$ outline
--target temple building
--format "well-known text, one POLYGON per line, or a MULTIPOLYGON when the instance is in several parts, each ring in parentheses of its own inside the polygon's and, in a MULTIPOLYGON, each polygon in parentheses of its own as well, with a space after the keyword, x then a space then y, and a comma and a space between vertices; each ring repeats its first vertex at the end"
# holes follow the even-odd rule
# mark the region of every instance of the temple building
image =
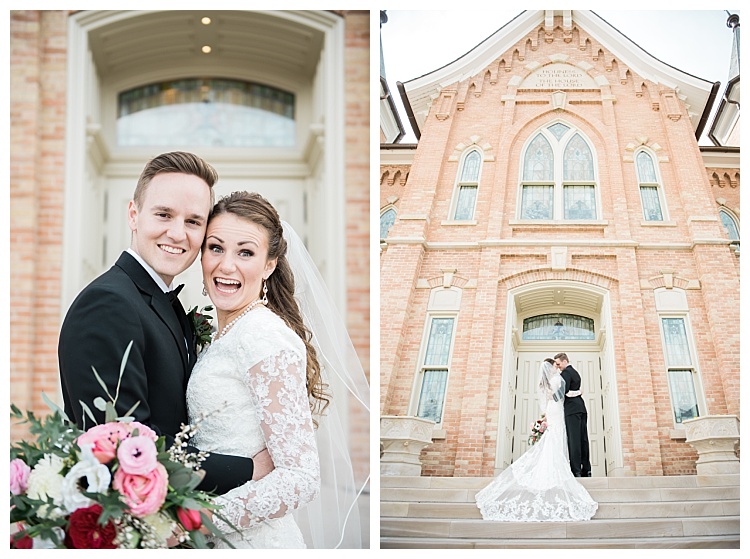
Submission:
POLYGON ((739 17, 726 33, 735 33, 734 63, 727 87, 690 75, 652 56, 593 12, 572 10, 525 11, 460 58, 390 90, 381 86, 381 111, 390 111, 389 96, 400 96, 407 112, 403 124, 397 115, 381 115, 380 207, 381 347, 380 354, 381 418, 412 417, 427 421, 429 432, 419 459, 422 477, 490 477, 503 470, 526 450, 530 424, 537 418, 536 383, 541 360, 565 351, 582 377, 594 477, 695 475, 698 453, 688 440, 686 421, 715 416, 740 417, 740 324, 739 17), (405 124, 412 127, 417 143, 400 144, 405 124), (714 145, 699 145, 699 139, 708 132, 714 145), (713 122, 708 118, 716 105, 721 105, 713 122))

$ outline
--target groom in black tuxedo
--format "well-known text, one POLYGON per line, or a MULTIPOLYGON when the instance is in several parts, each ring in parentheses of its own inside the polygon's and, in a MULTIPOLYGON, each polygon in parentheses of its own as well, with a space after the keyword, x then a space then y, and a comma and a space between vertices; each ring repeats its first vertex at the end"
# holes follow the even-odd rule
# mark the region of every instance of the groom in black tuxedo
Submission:
POLYGON ((558 353, 554 359, 555 364, 561 372, 561 376, 565 382, 566 392, 564 403, 564 408, 569 458, 571 471, 575 477, 591 477, 591 467, 589 455, 589 442, 587 430, 587 410, 581 394, 581 378, 578 372, 569 364, 568 357, 565 353, 558 353))
MULTIPOLYGON (((122 416, 138 403, 131 416, 165 436, 168 448, 182 425, 188 422, 185 393, 190 373, 196 361, 196 339, 190 322, 176 294, 180 288, 171 291, 172 280, 192 264, 200 251, 214 197, 212 186, 218 178, 213 167, 192 153, 173 152, 156 156, 144 167, 128 210, 128 222, 132 232, 131 245, 110 269, 90 283, 71 304, 61 328, 58 351, 61 384, 66 414, 81 427, 95 424, 83 411, 81 402, 87 405, 99 423, 104 423, 104 414, 93 406, 95 397, 109 399, 91 371, 94 366, 113 398, 117 391, 120 364, 128 344, 133 341, 117 395, 116 412, 122 416)), ((273 469, 267 450, 252 459, 212 453, 202 466, 206 474, 199 488, 223 494, 251 479, 258 479, 273 469)))

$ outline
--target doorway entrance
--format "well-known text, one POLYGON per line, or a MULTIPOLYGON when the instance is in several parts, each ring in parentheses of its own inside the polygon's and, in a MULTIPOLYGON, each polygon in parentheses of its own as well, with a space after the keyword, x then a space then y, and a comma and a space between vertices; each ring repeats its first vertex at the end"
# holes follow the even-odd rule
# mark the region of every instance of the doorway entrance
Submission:
MULTIPOLYGON (((567 352, 571 364, 581 375, 581 388, 588 413, 588 430, 592 471, 592 476, 605 476, 604 447, 604 439, 602 429, 602 400, 601 389, 602 383, 599 350, 577 350, 567 352)), ((516 383, 519 388, 516 394, 515 424, 513 430, 512 453, 512 461, 518 459, 528 448, 527 440, 532 423, 539 418, 541 411, 537 401, 537 391, 538 375, 542 361, 547 357, 552 357, 560 351, 553 352, 530 349, 520 349, 518 355, 518 363, 516 383)))
POLYGON ((495 475, 507 467, 528 449, 528 437, 533 423, 542 414, 537 397, 538 376, 542 360, 561 352, 567 353, 570 363, 581 375, 581 386, 587 409, 592 476, 610 476, 622 463, 616 388, 616 372, 611 340, 611 324, 608 292, 602 288, 577 282, 559 281, 546 281, 515 289, 508 294, 508 325, 504 355, 504 360, 495 475))

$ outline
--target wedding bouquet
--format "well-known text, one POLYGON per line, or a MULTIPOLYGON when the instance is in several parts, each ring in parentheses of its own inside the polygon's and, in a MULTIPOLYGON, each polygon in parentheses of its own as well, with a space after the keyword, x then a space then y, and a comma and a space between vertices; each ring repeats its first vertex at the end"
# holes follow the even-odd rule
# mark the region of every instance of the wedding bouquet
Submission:
MULTIPOLYGON (((110 399, 96 398, 94 406, 105 413, 105 423, 83 431, 70 421, 62 410, 42 395, 54 413, 39 419, 32 412, 23 413, 11 403, 11 417, 28 423, 36 441, 10 444, 10 522, 16 524, 17 531, 11 535, 11 548, 167 548, 169 542, 184 547, 208 547, 202 528, 226 541, 203 509, 214 511, 213 515, 226 521, 215 509, 211 495, 196 489, 202 478, 197 471, 205 457, 204 453, 192 454, 185 451, 185 441, 194 434, 194 426, 184 426, 171 447, 167 450, 164 437, 158 437, 153 430, 129 417, 135 407, 123 417, 117 417, 114 405, 118 396, 113 397, 94 369, 94 374, 110 399)), ((121 363, 120 381, 131 345, 132 341, 121 363)), ((90 408, 83 404, 84 412, 94 421, 90 408)))
POLYGON ((546 430, 547 426, 546 415, 542 414, 540 418, 533 423, 531 427, 531 433, 528 439, 528 444, 533 445, 537 443, 540 439, 546 430))

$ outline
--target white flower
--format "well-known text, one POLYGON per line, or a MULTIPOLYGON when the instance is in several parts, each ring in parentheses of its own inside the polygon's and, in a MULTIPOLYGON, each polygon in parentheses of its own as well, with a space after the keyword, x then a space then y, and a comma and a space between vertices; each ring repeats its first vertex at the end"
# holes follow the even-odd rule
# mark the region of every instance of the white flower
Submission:
POLYGON ((62 503, 61 486, 62 488, 63 477, 60 472, 63 467, 63 459, 56 455, 45 455, 34 467, 29 475, 28 484, 27 496, 31 498, 46 501, 48 497, 52 498, 54 503, 58 505, 62 503))
POLYGON ((61 489, 63 504, 67 512, 71 513, 79 508, 87 507, 95 502, 83 494, 82 490, 94 493, 105 493, 109 487, 111 480, 111 474, 106 465, 100 463, 92 452, 93 444, 84 444, 81 448, 81 460, 75 464, 64 478, 61 489), (80 484, 83 477, 86 481, 85 488, 80 484))
POLYGON ((164 544, 168 539, 176 528, 176 523, 167 516, 161 513, 156 513, 145 516, 142 520, 149 524, 153 528, 156 535, 164 544))

